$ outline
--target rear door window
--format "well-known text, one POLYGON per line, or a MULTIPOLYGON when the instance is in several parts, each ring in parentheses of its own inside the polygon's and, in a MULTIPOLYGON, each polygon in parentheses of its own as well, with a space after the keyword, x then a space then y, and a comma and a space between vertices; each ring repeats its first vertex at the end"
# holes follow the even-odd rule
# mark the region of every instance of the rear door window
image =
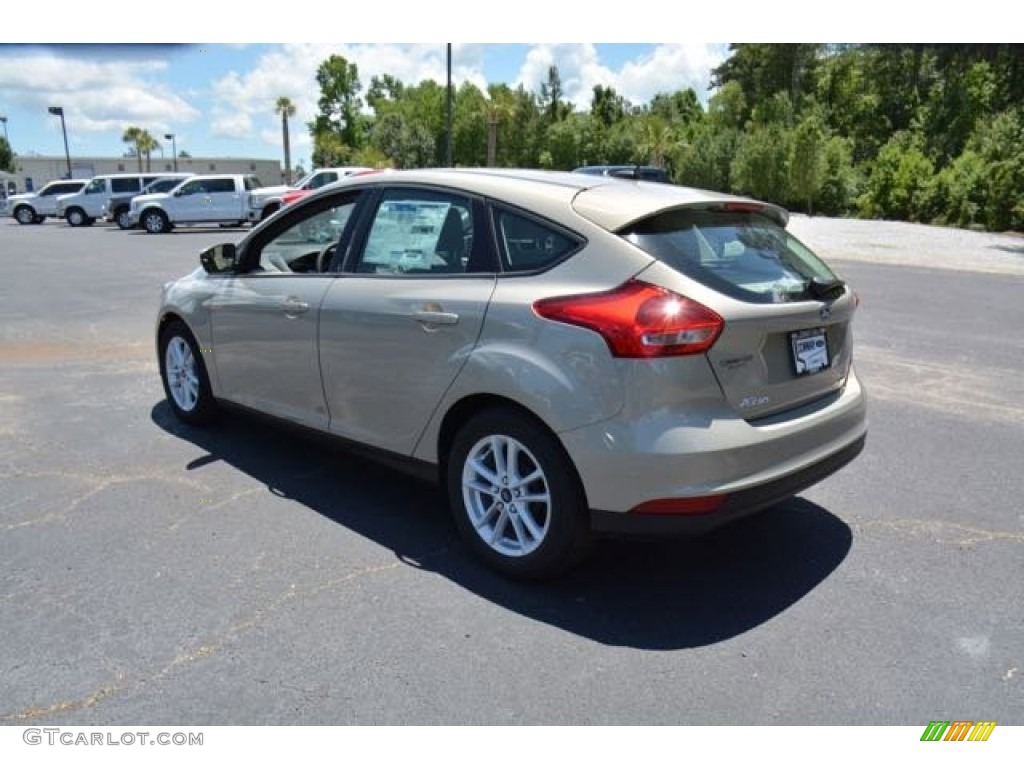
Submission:
POLYGON ((814 253, 772 220, 757 213, 718 210, 678 209, 663 213, 631 225, 619 234, 627 240, 681 273, 733 298, 753 303, 781 303, 814 299, 810 291, 812 279, 827 283, 839 283, 839 279, 814 253))
POLYGON ((504 271, 509 272, 534 272, 551 266, 577 250, 581 244, 580 240, 555 226, 509 210, 498 208, 495 213, 495 220, 504 271))

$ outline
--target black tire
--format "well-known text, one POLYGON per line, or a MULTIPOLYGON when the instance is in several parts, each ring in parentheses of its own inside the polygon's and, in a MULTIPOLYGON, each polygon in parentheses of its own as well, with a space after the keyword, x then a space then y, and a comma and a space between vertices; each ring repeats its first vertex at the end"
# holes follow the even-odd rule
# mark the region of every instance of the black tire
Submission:
POLYGON ((512 408, 492 408, 480 412, 468 420, 455 435, 447 460, 446 479, 449 501, 459 533, 472 551, 491 567, 508 577, 521 580, 534 580, 551 578, 574 566, 585 557, 592 539, 586 498, 574 466, 558 439, 543 425, 528 414, 512 408), (516 445, 515 467, 509 467, 504 475, 495 460, 492 443, 506 447, 516 445), (471 457, 492 474, 497 484, 485 491, 479 485, 488 483, 474 466, 467 463, 471 457), (540 478, 521 484, 536 470, 540 470, 540 478), (472 487, 464 485, 464 479, 473 483, 472 487))
POLYGON ((13 214, 16 221, 21 225, 25 225, 37 223, 36 220, 37 216, 32 208, 28 206, 19 206, 14 210, 13 214))
POLYGON ((175 414, 182 421, 192 425, 203 426, 214 422, 219 414, 219 408, 213 396, 205 361, 193 336, 184 323, 173 319, 162 328, 159 337, 159 365, 161 380, 167 400, 175 414), (191 357, 191 367, 186 361, 184 373, 177 361, 168 359, 169 350, 172 346, 181 353, 186 347, 191 357), (186 383, 189 368, 195 379, 194 403, 182 388, 186 383), (167 372, 170 364, 172 373, 167 372), (177 380, 170 380, 177 375, 177 380))
POLYGON ((140 223, 147 233, 152 234, 162 234, 170 231, 171 227, 168 218, 164 212, 158 209, 148 209, 141 214, 140 219, 140 223))
POLYGON ((133 226, 130 222, 130 209, 127 207, 123 207, 114 212, 114 217, 115 222, 120 229, 125 230, 133 229, 133 226))
POLYGON ((77 207, 73 207, 66 212, 65 217, 68 224, 73 227, 77 227, 86 226, 88 219, 83 210, 77 207))
POLYGON ((268 218, 279 210, 282 205, 275 203, 266 206, 262 209, 260 221, 266 220, 268 218))
POLYGON ((33 223, 37 225, 44 223, 47 217, 44 215, 35 215, 34 220, 33 218, 33 223))

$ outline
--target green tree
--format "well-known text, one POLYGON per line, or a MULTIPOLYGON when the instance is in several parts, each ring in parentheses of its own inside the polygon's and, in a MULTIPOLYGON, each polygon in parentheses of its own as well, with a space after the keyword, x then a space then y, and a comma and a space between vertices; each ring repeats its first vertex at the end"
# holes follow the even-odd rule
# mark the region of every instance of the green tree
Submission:
POLYGON ((296 114, 296 107, 289 98, 285 96, 280 96, 275 103, 275 114, 281 115, 282 127, 282 139, 284 152, 285 180, 285 184, 291 184, 292 178, 291 156, 288 119, 296 114))
POLYGON ((339 55, 332 55, 318 66, 316 78, 320 91, 318 102, 319 113, 309 125, 314 142, 313 165, 327 165, 346 160, 365 143, 365 128, 361 113, 363 102, 359 95, 361 88, 357 66, 339 55))
POLYGON ((805 205, 808 213, 813 215, 814 203, 820 192, 826 178, 826 153, 827 137, 823 118, 817 112, 811 112, 797 125, 793 132, 789 158, 789 187, 793 199, 805 205))
POLYGON ((606 87, 599 84, 594 86, 590 113, 592 117, 606 127, 610 127, 622 119, 627 112, 628 104, 622 96, 618 95, 612 86, 606 87))
POLYGON ((737 191, 780 204, 789 199, 789 177, 790 135, 782 125, 773 123, 755 127, 741 139, 736 155, 731 167, 731 181, 737 191))
POLYGON ((146 166, 146 170, 150 171, 150 162, 151 152, 160 148, 160 144, 156 140, 149 132, 136 126, 131 126, 124 130, 122 137, 122 141, 132 145, 138 161, 138 170, 141 174, 143 170, 143 159, 145 159, 146 166))
POLYGON ((482 105, 480 116, 487 128, 487 154, 486 163, 488 167, 494 167, 497 163, 497 144, 499 128, 502 124, 513 119, 515 115, 515 105, 509 94, 507 87, 491 85, 489 89, 489 97, 482 105))
POLYGON ((0 137, 0 169, 9 173, 15 173, 16 167, 14 162, 16 155, 14 154, 8 141, 5 137, 0 137))
POLYGON ((563 101, 563 90, 560 75, 557 66, 551 65, 548 70, 547 79, 541 86, 539 99, 545 120, 549 126, 565 119, 572 111, 572 104, 563 101))
POLYGON ((861 210, 868 216, 916 221, 922 220, 926 207, 926 197, 934 171, 934 165, 923 152, 921 136, 907 132, 898 132, 885 144, 872 164, 865 191, 860 200, 861 210))

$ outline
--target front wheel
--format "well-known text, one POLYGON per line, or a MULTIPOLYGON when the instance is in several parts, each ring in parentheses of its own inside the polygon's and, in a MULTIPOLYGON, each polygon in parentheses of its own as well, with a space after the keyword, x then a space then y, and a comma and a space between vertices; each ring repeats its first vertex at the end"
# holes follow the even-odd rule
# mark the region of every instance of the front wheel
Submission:
POLYGON ((161 378, 166 397, 177 417, 188 424, 203 425, 212 422, 217 415, 217 404, 213 397, 205 364, 199 349, 191 333, 181 321, 174 320, 168 323, 161 332, 159 341, 160 367, 161 378))
POLYGON ((18 207, 14 212, 14 217, 19 224, 26 225, 36 223, 36 215, 33 209, 27 206, 18 207))
POLYGON ((150 234, 160 234, 170 231, 169 221, 165 213, 159 210, 148 210, 142 216, 142 225, 146 232, 150 234))
POLYGON ((456 434, 447 462, 447 488, 456 524, 463 539, 480 558, 502 574, 517 579, 549 579, 578 563, 586 554, 592 537, 585 495, 572 462, 555 436, 529 415, 507 407, 484 410, 470 419, 456 434))
POLYGON ((66 216, 66 220, 69 225, 73 227, 79 227, 91 225, 94 220, 87 216, 82 209, 76 207, 67 211, 66 216))

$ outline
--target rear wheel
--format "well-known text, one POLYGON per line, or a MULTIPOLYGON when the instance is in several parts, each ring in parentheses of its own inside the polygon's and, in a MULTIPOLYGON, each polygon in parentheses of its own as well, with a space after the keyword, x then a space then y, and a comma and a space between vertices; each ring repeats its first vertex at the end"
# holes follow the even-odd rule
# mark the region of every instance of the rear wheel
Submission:
POLYGON ((588 508, 575 468, 556 437, 530 416, 508 407, 484 410, 470 419, 456 434, 447 463, 447 483, 449 498, 460 534, 473 551, 490 566, 509 577, 520 579, 550 578, 578 563, 586 555, 591 539, 588 508))
POLYGON ((208 424, 216 418, 218 410, 212 392, 206 367, 198 346, 188 328, 181 321, 175 320, 168 323, 161 331, 159 341, 161 378, 167 399, 177 417, 187 423, 198 425, 208 424))
POLYGON ((43 215, 35 215, 33 221, 34 224, 42 224, 45 220, 47 217, 43 215))
POLYGON ((129 208, 125 207, 117 210, 114 217, 118 227, 123 230, 128 230, 133 228, 130 219, 130 212, 129 208))
POLYGON ((142 225, 146 232, 152 234, 158 234, 170 231, 170 224, 166 214, 162 211, 156 209, 152 209, 144 212, 141 218, 142 225))
POLYGON ((20 206, 14 210, 14 217, 19 224, 24 225, 35 223, 36 215, 33 209, 27 206, 20 206))

